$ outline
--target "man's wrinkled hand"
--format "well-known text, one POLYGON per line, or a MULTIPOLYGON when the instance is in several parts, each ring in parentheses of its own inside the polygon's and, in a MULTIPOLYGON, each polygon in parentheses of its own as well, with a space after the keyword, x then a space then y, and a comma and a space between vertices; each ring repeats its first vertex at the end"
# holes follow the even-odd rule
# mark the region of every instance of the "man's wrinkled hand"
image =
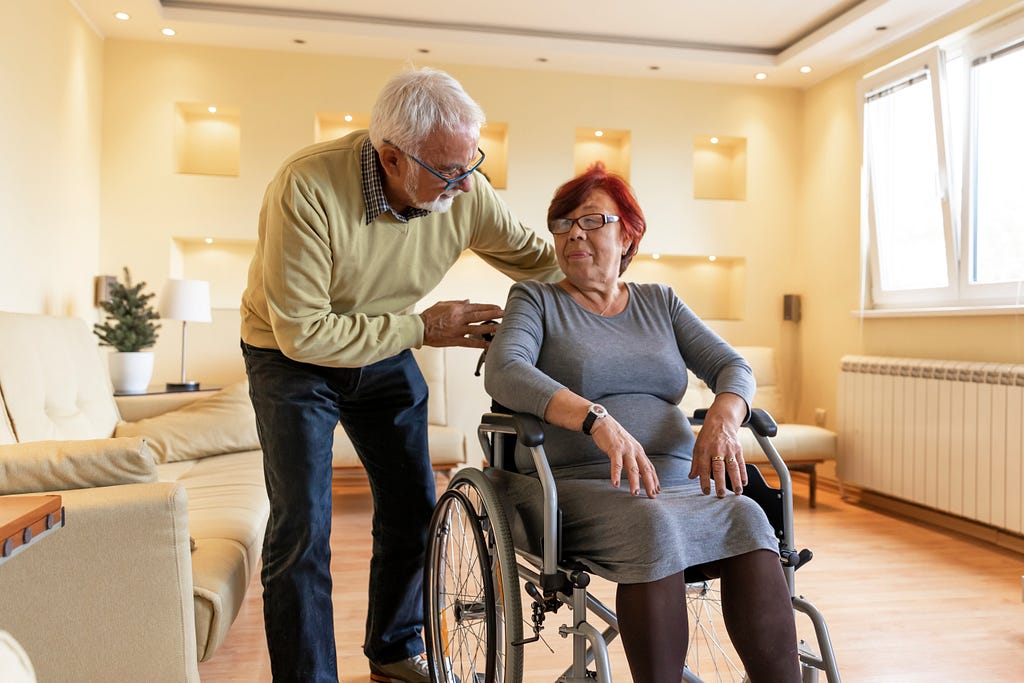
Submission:
POLYGON ((423 345, 436 347, 459 346, 474 348, 487 348, 489 343, 482 335, 493 335, 500 325, 494 319, 503 317, 504 311, 501 307, 492 304, 472 303, 468 300, 460 301, 443 301, 437 303, 420 313, 424 326, 424 334, 423 345))

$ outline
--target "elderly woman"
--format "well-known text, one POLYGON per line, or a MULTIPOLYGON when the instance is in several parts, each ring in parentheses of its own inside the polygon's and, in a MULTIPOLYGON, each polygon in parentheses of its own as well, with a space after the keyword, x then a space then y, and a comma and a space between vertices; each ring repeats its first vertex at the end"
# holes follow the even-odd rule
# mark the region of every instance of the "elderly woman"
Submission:
MULTIPOLYGON (((616 607, 623 644, 634 682, 680 683, 688 639, 684 570, 693 566, 720 579, 727 628, 751 681, 800 681, 793 612, 774 534, 761 508, 740 493, 747 478, 737 432, 748 416, 755 385, 749 364, 684 305, 668 286, 627 283, 621 279, 646 229, 645 219, 628 184, 598 164, 556 190, 547 220, 565 278, 557 283, 524 282, 512 286, 503 322, 487 355, 486 390, 500 403, 513 410, 535 414, 545 420, 545 447, 557 482, 563 517, 563 552, 586 561, 595 573, 617 583, 616 607), (686 389, 688 367, 717 393, 697 438, 677 405, 686 389), (726 472, 734 483, 733 492, 726 491, 726 472)), ((541 504, 526 491, 536 486, 515 477, 506 486, 518 508, 541 504)), ((521 473, 534 470, 528 459, 517 460, 521 473)))

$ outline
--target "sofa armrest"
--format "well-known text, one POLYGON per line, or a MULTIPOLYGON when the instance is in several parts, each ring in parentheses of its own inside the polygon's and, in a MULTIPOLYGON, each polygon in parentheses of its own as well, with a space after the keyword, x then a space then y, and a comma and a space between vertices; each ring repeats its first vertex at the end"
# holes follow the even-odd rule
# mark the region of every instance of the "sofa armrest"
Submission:
POLYGON ((66 526, 7 562, 0 573, 0 595, 4 595, 4 608, 0 613, 0 630, 8 631, 27 651, 41 681, 198 681, 187 501, 185 489, 177 483, 154 483, 61 491, 66 517, 66 526))
POLYGON ((122 421, 133 422, 163 414, 183 407, 198 400, 216 393, 217 389, 188 392, 176 392, 115 396, 115 401, 122 421))

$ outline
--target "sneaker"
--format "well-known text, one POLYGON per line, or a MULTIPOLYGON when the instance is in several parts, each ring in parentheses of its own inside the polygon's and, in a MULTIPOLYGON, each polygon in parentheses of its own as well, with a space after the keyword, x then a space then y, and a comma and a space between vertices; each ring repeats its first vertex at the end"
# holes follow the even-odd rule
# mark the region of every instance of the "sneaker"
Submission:
POLYGON ((378 664, 370 661, 370 679, 376 683, 430 683, 430 679, 426 654, 423 654, 388 664, 378 664))

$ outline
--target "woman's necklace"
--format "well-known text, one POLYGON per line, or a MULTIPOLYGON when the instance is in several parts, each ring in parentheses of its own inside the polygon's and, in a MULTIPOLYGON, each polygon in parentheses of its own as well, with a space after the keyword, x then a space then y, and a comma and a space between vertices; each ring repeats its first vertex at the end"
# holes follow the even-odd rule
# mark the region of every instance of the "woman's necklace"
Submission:
POLYGON ((609 303, 600 311, 593 311, 589 304, 590 303, 583 291, 574 284, 567 280, 565 281, 569 284, 577 291, 581 298, 583 307, 592 312, 595 312, 597 315, 602 316, 615 305, 619 297, 619 286, 616 282, 614 293, 609 303))

